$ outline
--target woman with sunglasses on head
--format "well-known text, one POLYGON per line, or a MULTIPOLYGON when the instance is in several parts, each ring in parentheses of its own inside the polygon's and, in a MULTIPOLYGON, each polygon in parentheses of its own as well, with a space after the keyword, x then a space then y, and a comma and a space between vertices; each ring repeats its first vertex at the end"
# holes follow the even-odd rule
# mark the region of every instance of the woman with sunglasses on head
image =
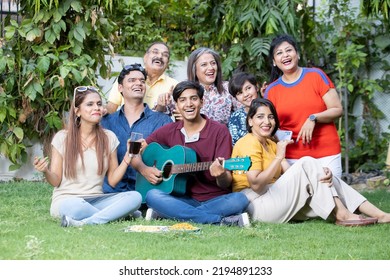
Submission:
POLYGON ((103 194, 102 184, 106 174, 111 186, 115 186, 120 181, 132 159, 129 154, 118 165, 117 154, 118 140, 114 133, 101 127, 100 123, 103 113, 103 106, 102 99, 97 89, 83 86, 75 88, 73 102, 70 110, 68 123, 66 128, 60 131, 53 136, 50 164, 47 158, 41 158, 35 157, 34 162, 35 169, 44 173, 46 180, 54 187, 50 212, 52 216, 61 218, 61 226, 82 226, 86 224, 103 224, 127 216, 135 211, 140 207, 142 199, 138 192, 132 191, 113 194, 103 194))

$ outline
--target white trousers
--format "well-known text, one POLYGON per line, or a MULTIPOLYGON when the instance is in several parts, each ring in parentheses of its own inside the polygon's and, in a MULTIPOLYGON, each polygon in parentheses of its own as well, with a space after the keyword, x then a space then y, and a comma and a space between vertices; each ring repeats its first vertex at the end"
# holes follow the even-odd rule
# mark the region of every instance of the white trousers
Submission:
POLYGON ((354 212, 367 199, 359 193, 340 179, 340 178, 333 176, 333 184, 330 188, 328 183, 321 183, 320 180, 325 174, 322 166, 317 159, 309 157, 303 157, 296 162, 273 184, 269 185, 265 193, 260 195, 249 188, 242 190, 250 202, 247 210, 253 221, 258 221, 280 223, 285 223, 291 220, 304 220, 318 217, 327 220, 335 207, 334 197, 339 197, 349 211, 354 212))
MULTIPOLYGON (((342 166, 341 153, 335 155, 318 158, 317 159, 321 164, 322 166, 327 167, 331 169, 333 175, 337 177, 341 178, 342 174, 342 166)), ((292 165, 299 160, 297 159, 290 159, 286 158, 286 159, 290 165, 292 165)))

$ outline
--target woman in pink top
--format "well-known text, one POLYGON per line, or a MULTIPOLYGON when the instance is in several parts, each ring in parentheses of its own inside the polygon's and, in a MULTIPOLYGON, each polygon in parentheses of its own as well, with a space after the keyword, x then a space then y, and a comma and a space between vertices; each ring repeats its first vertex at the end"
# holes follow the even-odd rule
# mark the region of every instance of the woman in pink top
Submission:
POLYGON ((264 97, 272 101, 275 106, 280 120, 280 129, 285 130, 289 130, 293 132, 294 145, 289 145, 286 151, 286 157, 291 165, 304 156, 310 156, 319 160, 322 165, 330 168, 335 176, 340 177, 342 173, 341 156, 341 148, 340 141, 336 127, 334 123, 342 114, 343 110, 338 94, 332 82, 326 74, 321 70, 317 68, 310 68, 300 67, 298 62, 300 58, 296 42, 290 35, 282 35, 273 39, 270 49, 269 56, 272 63, 271 83, 266 89, 264 97))

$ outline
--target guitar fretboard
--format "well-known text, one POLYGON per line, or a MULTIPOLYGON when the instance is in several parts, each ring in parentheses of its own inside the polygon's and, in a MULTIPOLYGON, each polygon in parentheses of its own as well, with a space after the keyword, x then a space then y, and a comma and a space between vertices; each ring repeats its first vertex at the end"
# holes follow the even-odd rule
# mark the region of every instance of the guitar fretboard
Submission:
POLYGON ((172 170, 172 174, 176 174, 194 172, 203 171, 208 170, 212 162, 201 162, 197 163, 181 164, 173 165, 172 170))

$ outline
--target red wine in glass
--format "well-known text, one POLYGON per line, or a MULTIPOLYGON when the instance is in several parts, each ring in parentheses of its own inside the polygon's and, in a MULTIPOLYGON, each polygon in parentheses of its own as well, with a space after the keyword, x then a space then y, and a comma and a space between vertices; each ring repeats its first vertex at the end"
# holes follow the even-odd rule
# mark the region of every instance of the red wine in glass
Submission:
POLYGON ((140 152, 141 146, 141 142, 138 142, 130 141, 129 153, 132 154, 138 154, 140 152))
POLYGON ((143 134, 141 133, 132 132, 130 138, 130 142, 129 153, 134 155, 139 154, 141 147, 142 143, 141 142, 143 138, 143 134))

